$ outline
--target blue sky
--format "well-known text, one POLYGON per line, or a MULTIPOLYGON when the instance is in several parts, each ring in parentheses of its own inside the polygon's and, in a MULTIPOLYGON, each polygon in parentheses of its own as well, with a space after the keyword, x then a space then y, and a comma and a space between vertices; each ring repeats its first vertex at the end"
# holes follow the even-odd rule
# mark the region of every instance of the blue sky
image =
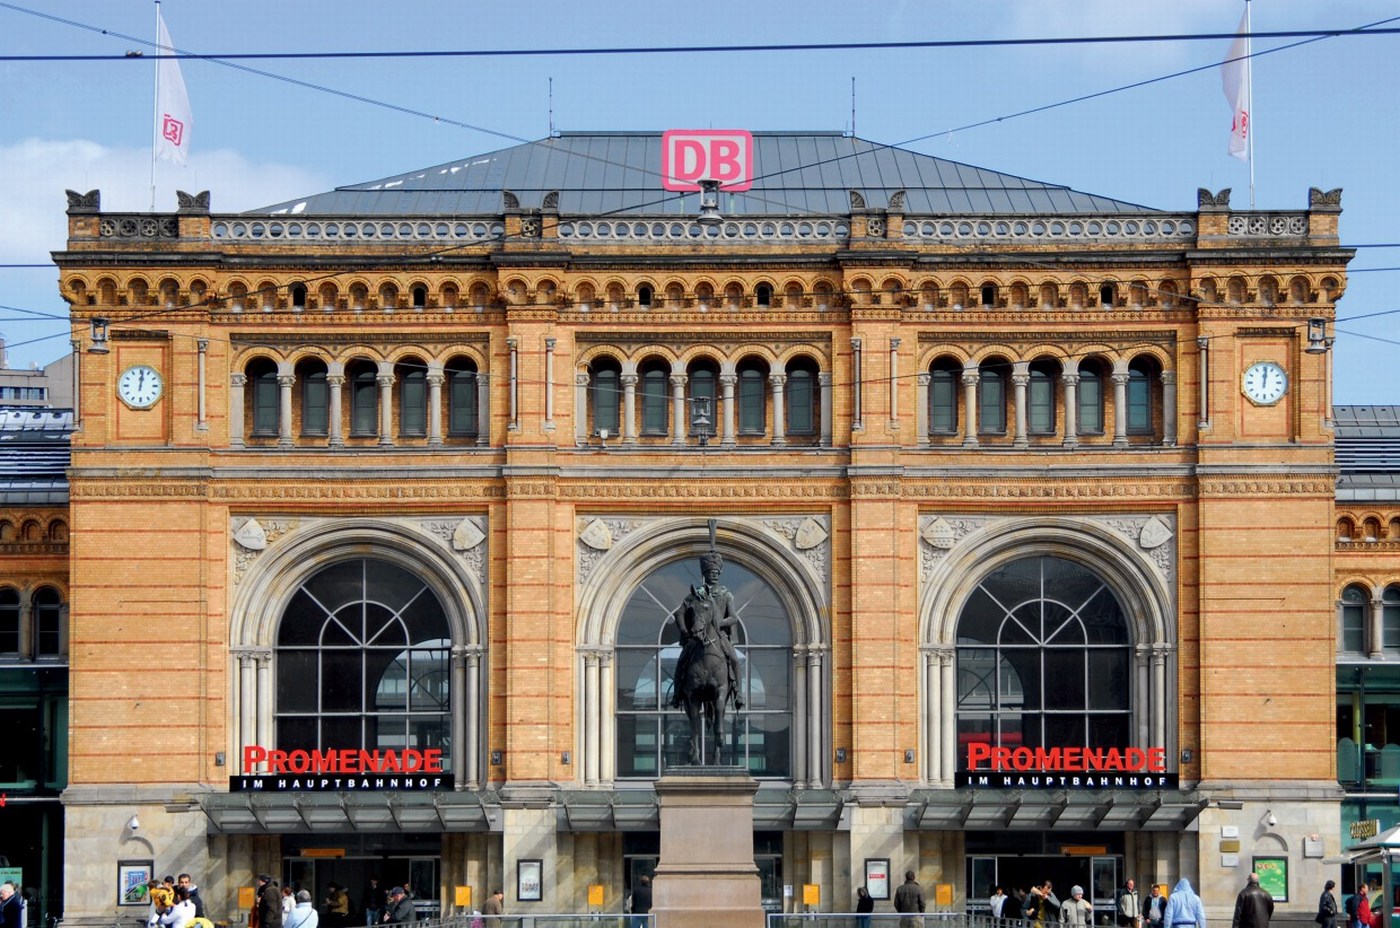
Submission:
MULTIPOLYGON (((1229 43, 1218 41, 1119 45, 641 55, 252 61, 239 63, 384 104, 349 99, 204 61, 182 63, 194 114, 189 165, 157 165, 157 209, 174 210, 174 190, 211 190, 214 212, 235 211, 443 162, 547 135, 552 81, 554 126, 562 130, 660 130, 679 127, 850 130, 854 77, 856 133, 883 144, 918 138, 914 150, 1168 210, 1195 210, 1197 188, 1233 188, 1233 204, 1248 205, 1249 165, 1226 156, 1229 116, 1217 68, 973 129, 958 127, 1220 61, 1229 43)), ((193 52, 591 48, 712 44, 860 42, 1234 31, 1243 8, 1239 0, 955 0, 851 3, 816 0, 542 2, 485 0, 335 0, 164 0, 162 11, 176 47, 193 52)), ((1400 187, 1395 181, 1400 35, 1328 39, 1257 58, 1254 71, 1256 205, 1261 209, 1302 209, 1310 187, 1343 188, 1342 242, 1351 245, 1399 243, 1400 187)), ((64 190, 101 188, 105 210, 149 207, 153 61, 95 62, 0 62, 0 264, 43 263, 65 239, 64 190)), ((0 7, 0 54, 121 54, 155 35, 151 0, 6 0, 83 25, 64 24, 0 7)), ((12 368, 52 361, 69 349, 52 266, 38 269, 0 268, 1 326, 12 368)), ((1400 312, 1337 325, 1335 398, 1338 403, 1400 403, 1395 375, 1400 343, 1400 312)), ((1396 0, 1254 0, 1255 30, 1347 29, 1400 15, 1396 0)), ((1400 266, 1400 248, 1360 248, 1339 314, 1342 319, 1400 309, 1400 271, 1366 270, 1400 266)), ((1294 40, 1257 41, 1256 52, 1294 40)))

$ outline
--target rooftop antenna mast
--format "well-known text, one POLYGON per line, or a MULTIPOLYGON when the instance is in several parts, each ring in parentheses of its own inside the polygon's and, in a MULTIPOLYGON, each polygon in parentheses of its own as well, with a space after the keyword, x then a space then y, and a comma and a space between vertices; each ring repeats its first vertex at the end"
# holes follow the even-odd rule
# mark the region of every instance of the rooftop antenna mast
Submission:
POLYGON ((548 136, 553 139, 555 130, 553 116, 552 93, 552 75, 548 79, 548 136))
POLYGON ((851 134, 852 138, 856 138, 856 79, 853 75, 851 78, 851 134))

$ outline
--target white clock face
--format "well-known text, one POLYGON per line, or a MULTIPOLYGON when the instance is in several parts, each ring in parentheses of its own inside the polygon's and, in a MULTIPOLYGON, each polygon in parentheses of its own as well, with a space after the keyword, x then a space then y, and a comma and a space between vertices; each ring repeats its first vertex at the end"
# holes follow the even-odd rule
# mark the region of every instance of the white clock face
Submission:
POLYGON ((153 406, 162 395, 163 381, 159 372, 147 365, 135 365, 123 372, 118 382, 117 389, 120 399, 132 408, 143 409, 153 406))
POLYGON ((1242 384, 1244 394, 1253 402, 1260 405, 1271 405, 1278 402, 1286 393, 1288 386, 1287 374, 1281 366, 1274 362, 1258 362, 1245 369, 1242 384))

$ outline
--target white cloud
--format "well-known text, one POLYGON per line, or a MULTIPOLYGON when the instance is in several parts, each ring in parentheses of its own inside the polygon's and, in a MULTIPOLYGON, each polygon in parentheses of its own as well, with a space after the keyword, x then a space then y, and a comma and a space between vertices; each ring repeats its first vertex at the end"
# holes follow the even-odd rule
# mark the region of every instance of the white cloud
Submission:
MULTIPOLYGON (((65 189, 83 192, 99 188, 103 211, 149 211, 151 203, 151 163, 149 151, 106 147, 86 139, 52 140, 30 138, 0 148, 0 176, 7 178, 0 206, 6 221, 0 224, 0 262, 33 262, 47 260, 50 251, 64 248, 67 232, 65 189)), ((325 179, 300 168, 274 164, 254 164, 239 153, 223 150, 191 155, 189 167, 180 168, 158 161, 156 177, 156 212, 174 212, 176 188, 192 192, 210 189, 213 212, 236 212, 319 191, 329 186, 325 179)))

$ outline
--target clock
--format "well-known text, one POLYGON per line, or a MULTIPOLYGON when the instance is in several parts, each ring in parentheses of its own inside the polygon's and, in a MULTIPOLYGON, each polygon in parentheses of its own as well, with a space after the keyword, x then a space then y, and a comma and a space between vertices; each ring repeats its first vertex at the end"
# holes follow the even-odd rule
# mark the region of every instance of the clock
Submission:
POLYGON ((1245 396, 1256 405, 1272 405, 1278 402, 1288 390, 1288 376, 1282 366, 1273 361, 1260 361, 1249 366, 1244 372, 1242 380, 1242 389, 1245 396))
POLYGON ((123 372, 118 380, 117 389, 118 396, 125 404, 134 409, 146 409, 151 407, 160 399, 163 389, 163 380, 161 374, 150 365, 134 365, 123 372))

